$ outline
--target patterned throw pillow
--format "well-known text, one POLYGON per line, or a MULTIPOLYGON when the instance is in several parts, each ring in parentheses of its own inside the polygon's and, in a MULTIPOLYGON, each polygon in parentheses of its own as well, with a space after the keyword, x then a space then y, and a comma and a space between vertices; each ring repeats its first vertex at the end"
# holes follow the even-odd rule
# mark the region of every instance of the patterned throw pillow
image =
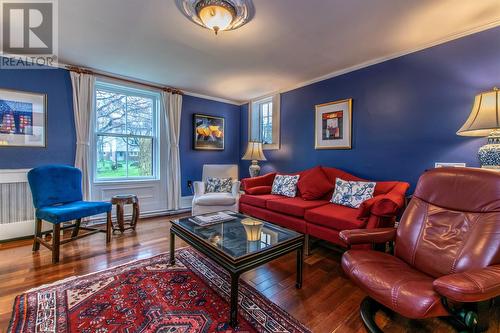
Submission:
POLYGON ((214 193, 229 192, 229 194, 232 190, 232 178, 223 178, 211 177, 207 177, 206 181, 205 192, 208 193, 214 193))
POLYGON ((332 203, 354 208, 358 208, 365 200, 372 199, 376 184, 375 182, 349 181, 345 181, 337 177, 335 185, 335 190, 332 197, 331 201, 332 203))
POLYGON ((295 197, 297 190, 297 184, 299 179, 299 175, 290 176, 288 175, 276 175, 273 182, 272 189, 271 193, 274 194, 281 195, 289 197, 295 197))

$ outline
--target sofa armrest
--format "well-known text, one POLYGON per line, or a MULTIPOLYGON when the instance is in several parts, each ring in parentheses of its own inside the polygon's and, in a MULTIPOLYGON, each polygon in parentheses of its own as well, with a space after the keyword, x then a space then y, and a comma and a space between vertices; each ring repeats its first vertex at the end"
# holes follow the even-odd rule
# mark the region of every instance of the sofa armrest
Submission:
POLYGON ((232 185, 232 187, 231 192, 233 197, 238 198, 239 198, 240 192, 240 188, 241 182, 239 181, 234 181, 232 185))
POLYGON ((473 270, 461 273, 452 274, 440 277, 433 282, 433 287, 438 293, 447 298, 457 302, 479 302, 491 299, 500 296, 500 265, 495 265, 481 269, 473 270))
POLYGON ((241 180, 241 186, 246 192, 246 190, 254 187, 263 186, 272 186, 276 173, 270 173, 265 175, 257 177, 250 178, 246 178, 241 180))
POLYGON ((404 206, 405 204, 405 194, 409 187, 409 184, 404 182, 400 182, 390 191, 386 194, 378 195, 362 203, 359 208, 359 213, 358 218, 362 219, 374 215, 382 217, 395 217, 404 206))
POLYGON ((205 194, 205 183, 201 181, 195 181, 194 183, 193 181, 194 195, 195 196, 199 196, 205 194))
POLYGON ((374 229, 364 229, 344 230, 340 232, 340 237, 345 243, 349 245, 365 244, 378 243, 385 243, 391 241, 395 239, 397 228, 376 228, 374 229))

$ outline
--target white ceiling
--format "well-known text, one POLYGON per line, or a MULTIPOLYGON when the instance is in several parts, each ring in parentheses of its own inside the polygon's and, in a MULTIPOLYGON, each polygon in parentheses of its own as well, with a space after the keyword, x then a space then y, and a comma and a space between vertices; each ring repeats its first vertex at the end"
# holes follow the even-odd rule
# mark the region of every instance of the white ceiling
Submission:
POLYGON ((280 90, 284 90, 319 77, 419 49, 468 33, 500 25, 500 0, 254 0, 255 18, 240 29, 221 33, 217 36, 191 22, 179 12, 173 0, 59 0, 59 56, 63 63, 78 65, 171 86, 193 92, 240 102, 280 90))

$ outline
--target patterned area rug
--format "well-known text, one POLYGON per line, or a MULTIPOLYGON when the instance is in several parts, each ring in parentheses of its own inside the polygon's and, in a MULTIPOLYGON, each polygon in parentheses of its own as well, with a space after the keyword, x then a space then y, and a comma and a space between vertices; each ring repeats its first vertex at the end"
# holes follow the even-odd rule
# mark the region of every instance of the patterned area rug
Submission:
POLYGON ((69 332, 96 333, 119 332, 163 333, 220 332, 309 332, 303 325, 243 281, 239 284, 239 327, 233 330, 228 324, 230 284, 228 274, 203 255, 189 248, 176 250, 176 266, 168 265, 168 254, 160 255, 84 276, 71 278, 32 290, 16 297, 10 326, 8 333, 39 332, 56 333, 69 332))

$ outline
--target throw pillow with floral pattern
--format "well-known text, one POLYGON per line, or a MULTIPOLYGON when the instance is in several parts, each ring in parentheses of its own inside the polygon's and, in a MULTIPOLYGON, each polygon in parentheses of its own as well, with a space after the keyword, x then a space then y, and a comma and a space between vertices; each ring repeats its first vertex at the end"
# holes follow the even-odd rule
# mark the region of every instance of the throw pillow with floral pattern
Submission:
POLYGON ((331 202, 337 204, 353 208, 358 208, 365 201, 372 198, 373 196, 376 184, 375 182, 351 181, 347 181, 337 178, 335 184, 335 190, 332 197, 331 202))
POLYGON ((281 195, 289 197, 295 197, 297 190, 297 184, 299 179, 299 175, 292 175, 294 176, 286 175, 276 175, 273 182, 272 189, 271 193, 274 194, 281 195))
POLYGON ((205 192, 208 193, 220 193, 229 192, 229 194, 232 190, 232 184, 233 182, 231 177, 227 178, 207 177, 205 187, 205 192))

